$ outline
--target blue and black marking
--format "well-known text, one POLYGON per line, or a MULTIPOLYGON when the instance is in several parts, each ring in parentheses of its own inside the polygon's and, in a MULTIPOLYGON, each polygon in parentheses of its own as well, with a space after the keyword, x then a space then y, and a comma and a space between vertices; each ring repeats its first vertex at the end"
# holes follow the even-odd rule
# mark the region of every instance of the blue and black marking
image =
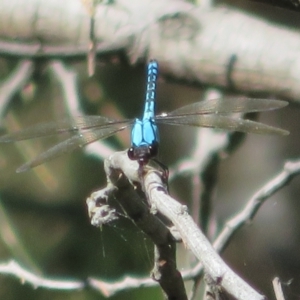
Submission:
POLYGON ((135 119, 132 129, 131 134, 131 146, 128 151, 128 155, 130 159, 138 161, 140 165, 144 165, 148 163, 149 159, 150 159, 156 156, 158 151, 159 137, 157 126, 154 119, 155 115, 156 107, 156 91, 158 72, 158 64, 155 60, 151 60, 148 65, 147 72, 147 78, 145 98, 145 104, 144 111, 143 115, 141 119, 135 119))

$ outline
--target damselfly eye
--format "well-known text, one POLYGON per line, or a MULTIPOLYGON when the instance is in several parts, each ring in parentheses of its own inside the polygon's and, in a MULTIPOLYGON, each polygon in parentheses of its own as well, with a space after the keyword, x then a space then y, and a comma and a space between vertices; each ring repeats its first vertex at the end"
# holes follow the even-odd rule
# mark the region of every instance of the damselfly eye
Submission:
POLYGON ((134 150, 132 146, 131 148, 128 149, 127 154, 129 158, 129 159, 134 160, 135 160, 134 150))
POLYGON ((151 145, 148 147, 149 151, 149 157, 152 158, 156 156, 157 156, 158 152, 158 144, 153 144, 155 145, 151 145))

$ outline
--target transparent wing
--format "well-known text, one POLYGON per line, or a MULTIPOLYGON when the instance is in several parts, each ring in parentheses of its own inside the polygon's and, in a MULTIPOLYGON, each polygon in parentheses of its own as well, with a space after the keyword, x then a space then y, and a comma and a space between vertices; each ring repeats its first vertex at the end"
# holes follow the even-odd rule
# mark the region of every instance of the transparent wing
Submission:
POLYGON ((235 118, 228 116, 224 116, 216 114, 210 115, 195 115, 179 116, 169 117, 157 119, 157 123, 161 123, 173 125, 184 125, 200 127, 216 128, 225 129, 227 130, 244 132, 260 134, 288 135, 290 133, 285 130, 260 123, 249 120, 245 120, 240 118, 235 118))
POLYGON ((125 124, 130 122, 130 120, 117 121, 112 119, 101 116, 81 116, 72 118, 70 118, 58 121, 55 121, 47 123, 40 123, 36 125, 23 129, 19 131, 13 132, 0 137, 0 142, 11 142, 29 139, 48 136, 56 134, 65 133, 77 133, 82 130, 97 129, 109 127, 119 124, 125 124))
POLYGON ((82 133, 76 135, 56 145, 44 152, 39 155, 32 160, 23 165, 17 169, 17 173, 26 171, 31 168, 35 167, 45 162, 57 157, 61 155, 72 151, 78 148, 94 142, 100 139, 104 139, 118 132, 123 130, 131 124, 126 125, 118 128, 112 127, 103 128, 91 131, 86 131, 82 133))
POLYGON ((259 99, 252 98, 234 97, 221 98, 203 101, 198 102, 187 105, 166 114, 157 116, 156 119, 162 118, 165 116, 175 116, 191 114, 223 114, 243 112, 255 112, 264 111, 282 108, 288 104, 288 102, 279 100, 259 99))

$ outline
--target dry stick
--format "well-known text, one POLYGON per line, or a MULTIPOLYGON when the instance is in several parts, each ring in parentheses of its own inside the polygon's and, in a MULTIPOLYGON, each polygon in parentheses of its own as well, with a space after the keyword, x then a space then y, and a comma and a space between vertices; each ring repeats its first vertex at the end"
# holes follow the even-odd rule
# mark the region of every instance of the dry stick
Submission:
MULTIPOLYGON (((188 157, 190 157, 179 162, 175 169, 171 169, 171 175, 174 177, 178 175, 182 169, 183 171, 191 175, 192 203, 192 213, 193 219, 208 237, 215 234, 207 231, 213 226, 209 226, 212 220, 212 198, 216 183, 217 171, 220 161, 228 155, 230 151, 230 147, 233 143, 232 137, 237 135, 237 133, 220 132, 213 129, 203 128, 199 128, 197 131, 197 139, 193 151, 188 157)), ((194 281, 189 295, 189 299, 194 299, 196 296, 197 289, 201 281, 202 277, 200 272, 199 276, 193 277, 194 281)), ((221 95, 217 95, 216 98, 221 95)))
MULTIPOLYGON (((210 226, 214 220, 212 213, 212 199, 215 188, 217 177, 217 171, 221 160, 225 158, 233 151, 234 151, 246 135, 239 132, 222 132, 206 128, 199 128, 193 150, 188 157, 190 158, 181 161, 177 164, 176 169, 171 169, 170 172, 173 177, 178 176, 183 170, 192 176, 192 211, 194 220, 208 237, 215 236, 215 232, 212 232, 210 229, 216 226, 210 226)), ((201 273, 194 278, 194 282, 188 299, 195 299, 197 290, 202 278, 201 273)), ((219 98, 223 95, 217 90, 209 88, 204 97, 206 100, 219 98)))
POLYGON ((0 116, 2 117, 4 114, 6 109, 9 102, 16 93, 20 91, 29 80, 30 79, 33 72, 33 64, 31 60, 21 60, 20 62, 12 73, 3 81, 2 82, 0 86, 0 116))
POLYGON ((20 279, 22 283, 26 282, 31 284, 35 288, 42 287, 55 290, 78 290, 84 288, 85 284, 83 281, 73 280, 58 280, 46 278, 32 273, 28 271, 16 262, 12 260, 5 263, 0 264, 0 274, 9 274, 15 277, 20 279))
POLYGON ((252 196, 242 211, 226 223, 224 228, 215 241, 213 245, 216 250, 220 252, 224 249, 233 235, 239 228, 253 219, 258 210, 264 202, 276 192, 286 185, 296 176, 300 174, 300 159, 295 161, 289 161, 285 163, 282 171, 252 196))
MULTIPOLYGON (((205 236, 202 233, 187 212, 187 207, 180 204, 168 195, 160 178, 156 172, 148 171, 144 177, 145 192, 152 206, 152 211, 156 210, 171 221, 179 232, 182 239, 185 244, 202 263, 206 272, 215 282, 219 282, 224 289, 238 299, 243 300, 247 300, 266 299, 258 293, 232 271, 224 262, 216 252, 205 236)), ((125 152, 112 154, 106 162, 110 170, 114 169, 121 170, 131 182, 140 182, 137 173, 137 164, 130 162, 125 152)))
MULTIPOLYGON (((300 41, 298 32, 249 14, 224 6, 211 9, 204 9, 186 1, 174 0, 116 0, 110 5, 98 5, 95 14, 95 33, 98 56, 123 52, 129 61, 145 60, 151 57, 159 59, 163 66, 162 73, 201 84, 227 87, 231 81, 238 91, 264 92, 299 101, 299 63, 298 52, 300 41), (228 75, 228 66, 234 54, 236 59, 228 75)), ((26 0, 21 6, 19 0, 11 0, 10 5, 0 0, 0 18, 5 26, 0 27, 0 53, 12 56, 53 57, 81 56, 85 58, 89 39, 90 20, 80 1, 69 1, 43 2, 43 6, 30 6, 26 20, 16 17, 26 9, 26 0), (33 28, 26 33, 27 40, 21 39, 24 28, 33 28), (55 35, 48 34, 46 28, 50 28, 55 35), (17 39, 8 39, 8 35, 17 39), (45 18, 46 13, 51 17, 45 18)))
MULTIPOLYGON (((115 168, 111 165, 109 160, 105 160, 105 169, 107 176, 108 183, 107 187, 92 194, 88 201, 89 213, 92 218, 92 224, 98 226, 104 223, 102 218, 107 219, 107 214, 103 214, 103 205, 99 204, 111 205, 115 198, 126 213, 142 231, 148 235, 154 243, 155 247, 154 267, 152 271, 152 278, 160 284, 168 299, 187 300, 184 284, 180 273, 177 269, 176 262, 176 246, 175 241, 165 223, 161 221, 157 215, 152 214, 149 210, 149 206, 146 198, 141 189, 141 185, 133 185, 128 181, 127 177, 123 176, 120 168, 115 168), (99 203, 94 206, 91 203, 99 203), (93 211, 90 210, 93 206, 93 211)), ((136 172, 137 163, 128 160, 126 152, 122 152, 127 159, 126 160, 129 166, 130 172, 133 172, 131 178, 138 174, 136 172)), ((103 283, 92 279, 89 283, 96 288, 101 288, 103 283)), ((117 157, 123 159, 123 155, 117 157)), ((112 215, 112 221, 116 217, 112 215)))
MULTIPOLYGON (((207 232, 209 226, 209 222, 211 222, 211 204, 214 190, 215 190, 217 171, 220 161, 228 156, 231 152, 235 150, 245 135, 245 134, 238 132, 229 132, 221 131, 209 128, 198 128, 196 138, 193 149, 186 159, 182 160, 172 168, 170 168, 170 173, 169 180, 170 180, 184 172, 191 174, 192 188, 192 211, 194 220, 202 229, 207 235, 212 234, 213 237, 216 234, 207 232)), ((220 98, 224 95, 215 89, 208 89, 203 98, 207 100, 220 98)))
POLYGON ((180 204, 169 196, 163 191, 159 182, 159 178, 152 172, 145 177, 145 184, 147 192, 152 203, 156 206, 158 211, 169 218, 174 224, 180 233, 182 239, 185 244, 202 263, 205 271, 212 277, 215 282, 221 281, 220 285, 228 292, 238 299, 244 300, 264 299, 264 297, 251 288, 251 287, 234 273, 224 262, 213 248, 207 239, 202 233, 189 215, 186 207, 180 204))
POLYGON ((69 116, 79 116, 83 115, 80 102, 79 95, 77 77, 77 73, 73 69, 69 67, 67 68, 64 63, 60 60, 54 60, 50 62, 49 67, 50 72, 53 74, 60 84, 61 86, 64 97, 64 101, 65 107, 69 116))
POLYGON ((105 281, 93 278, 89 278, 88 281, 89 285, 96 290, 106 297, 110 297, 118 293, 134 289, 149 287, 157 286, 159 284, 150 278, 134 278, 129 276, 125 276, 122 280, 113 282, 114 283, 105 281))
MULTIPOLYGON (((213 246, 219 254, 225 249, 225 248, 234 235, 243 225, 248 224, 254 217, 256 213, 262 204, 270 197, 275 193, 284 187, 296 176, 300 174, 300 159, 295 161, 290 161, 286 162, 282 170, 279 174, 269 181, 258 191, 250 198, 246 205, 244 209, 230 220, 226 222, 224 228, 218 236, 213 244, 213 246)), ((185 280, 194 278, 200 276, 203 272, 203 266, 200 261, 192 270, 188 270, 182 273, 182 275, 185 280)))
POLYGON ((277 277, 275 277, 272 282, 275 295, 276 299, 277 300, 285 300, 284 295, 282 289, 281 283, 279 278, 277 277))
MULTIPOLYGON (((196 158, 198 153, 197 169, 196 167, 192 173, 193 188, 192 203, 193 207, 192 208, 193 218, 198 225, 202 229, 206 236, 210 237, 214 235, 210 228, 216 228, 216 226, 211 226, 215 220, 212 209, 212 201, 217 181, 217 172, 222 156, 221 154, 227 154, 231 139, 233 133, 217 132, 211 129, 207 130, 201 128, 198 133, 199 143, 198 141, 199 146, 195 150, 201 150, 197 152, 195 151, 193 157, 196 158), (208 143, 203 143, 203 141, 211 141, 208 143)), ((197 294, 197 290, 201 282, 202 276, 194 277, 193 285, 189 295, 189 299, 195 299, 197 294)), ((203 290, 205 296, 207 291, 203 290)), ((209 288, 207 284, 205 288, 209 288)))
MULTIPOLYGON (((257 203, 263 204, 264 201, 276 192, 287 185, 292 179, 300 173, 300 161, 291 162, 291 161, 286 163, 283 170, 276 176, 268 182, 257 192, 249 200, 243 212, 248 211, 248 213, 239 213, 244 216, 244 220, 240 219, 241 223, 235 225, 238 226, 232 226, 236 217, 233 218, 227 222, 227 225, 217 238, 213 245, 218 252, 222 252, 232 237, 241 227, 243 225, 247 224, 249 220, 249 216, 254 217, 254 212, 258 210, 257 203)), ((122 291, 140 287, 151 287, 157 284, 148 278, 139 279, 130 277, 125 277, 124 279, 118 282, 110 283, 94 279, 90 279, 89 283, 95 288, 106 296, 110 296, 122 291)), ((182 277, 186 280, 192 280, 203 273, 203 266, 201 262, 193 268, 182 272, 182 277)))

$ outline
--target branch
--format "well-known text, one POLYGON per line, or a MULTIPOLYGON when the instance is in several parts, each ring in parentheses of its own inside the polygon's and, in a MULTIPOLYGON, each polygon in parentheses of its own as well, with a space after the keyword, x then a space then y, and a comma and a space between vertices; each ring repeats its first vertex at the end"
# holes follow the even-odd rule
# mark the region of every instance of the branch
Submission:
POLYGON ((2 82, 0 86, 0 118, 2 119, 6 111, 6 109, 11 99, 16 93, 20 91, 29 80, 30 79, 33 72, 33 62, 29 60, 21 60, 20 62, 12 73, 3 81, 2 82))
POLYGON ((170 219, 178 230, 184 243, 202 263, 205 271, 216 282, 221 282, 221 286, 229 293, 238 299, 253 299, 264 299, 263 295, 260 295, 230 269, 219 256, 213 248, 207 239, 202 233, 187 212, 187 208, 181 205, 175 200, 168 196, 162 188, 158 178, 154 173, 151 173, 145 177, 145 184, 147 192, 149 194, 151 201, 157 208, 157 210, 170 219))
MULTIPOLYGON (((264 92, 299 101, 300 61, 298 54, 300 43, 299 33, 231 8, 219 7, 208 9, 180 0, 116 0, 111 4, 99 4, 95 12, 95 45, 98 56, 123 52, 132 63, 157 57, 162 67, 161 71, 163 75, 196 83, 232 88, 244 93, 249 92, 264 92)), ((80 56, 85 58, 90 40, 90 16, 78 0, 71 0, 64 2, 56 0, 48 1, 36 0, 35 5, 17 0, 11 0, 8 6, 6 1, 0 3, 0 53, 11 56, 52 57, 80 56), (26 8, 27 18, 18 24, 14 16, 24 10, 23 4, 26 8), (49 27, 54 34, 49 34, 45 29, 49 27)))
MULTIPOLYGON (((177 269, 176 262, 176 246, 175 241, 170 231, 160 219, 159 215, 152 214, 149 209, 147 204, 147 200, 141 191, 140 186, 134 185, 124 176, 123 177, 120 169, 111 165, 110 160, 105 160, 105 168, 107 175, 108 183, 107 187, 94 193, 87 200, 91 221, 93 225, 100 226, 109 221, 108 218, 115 219, 115 215, 113 214, 113 210, 109 211, 106 205, 112 205, 111 201, 117 200, 122 208, 125 212, 143 232, 149 236, 155 245, 155 265, 152 271, 152 278, 159 283, 169 299, 187 300, 186 294, 183 281, 181 275, 177 269)), ((137 163, 130 161, 127 157, 126 162, 130 165, 130 172, 133 172, 132 177, 136 176, 137 167, 137 163)), ((107 293, 107 284, 104 289, 102 281, 92 280, 89 284, 99 286, 101 290, 107 293)), ((123 151, 121 155, 112 155, 121 160, 128 155, 123 151)), ((122 282, 117 288, 122 288, 122 282)), ((114 286, 112 292, 116 292, 114 286)))
MULTIPOLYGON (((264 203, 264 201, 290 182, 296 176, 300 174, 300 161, 290 162, 286 163, 283 170, 250 198, 244 210, 237 216, 227 223, 225 228, 213 244, 214 248, 219 252, 223 251, 235 232, 252 219, 260 206, 264 203), (244 216, 244 220, 240 223, 234 222, 240 216, 244 216)), ((34 274, 26 270, 13 261, 0 265, 0 273, 7 274, 11 274, 18 278, 30 283, 36 287, 43 287, 51 289, 70 290, 75 290, 83 288, 85 284, 81 281, 73 280, 64 281, 60 280, 48 279, 34 274)), ((139 278, 125 277, 122 281, 112 283, 93 278, 88 279, 88 285, 100 292, 105 296, 109 297, 121 291, 128 290, 139 287, 151 287, 158 284, 150 278, 139 278)), ((97 222, 92 225, 100 226, 115 219, 115 214, 110 215, 105 222, 100 223, 96 221, 101 220, 100 216, 95 215, 99 208, 99 202, 111 195, 116 191, 116 186, 112 185, 108 185, 107 187, 95 193, 87 201, 91 219, 97 222)), ((146 212, 147 217, 144 219, 139 216, 137 221, 139 227, 146 225, 144 229, 156 239, 156 242, 164 240, 168 235, 168 231, 156 217, 146 212)), ((184 280, 191 280, 199 276, 203 271, 203 265, 201 260, 193 269, 182 272, 182 276, 184 280)), ((154 185, 158 184, 163 187, 155 177, 153 182, 148 173, 150 185, 146 185, 149 194, 156 193, 154 185)), ((127 165, 127 174, 131 174, 132 179, 139 180, 136 176, 136 169, 132 166, 127 165)), ((117 152, 111 159, 115 166, 119 164, 123 157, 117 152)), ((224 287, 224 278, 221 276, 217 282, 220 286, 224 287), (221 278, 221 284, 218 283, 221 278)), ((119 191, 122 195, 122 203, 126 203, 123 192, 123 187, 119 191)), ((207 247, 208 240, 203 243, 199 243, 198 247, 207 247)), ((153 201, 158 211, 160 208, 160 202, 153 201)), ((277 288, 276 292, 277 298, 280 299, 280 292, 277 288)), ((122 168, 128 164, 128 161, 121 164, 122 168)), ((279 288, 277 280, 273 285, 277 287, 279 288)), ((109 161, 107 168, 112 171, 109 161)), ((176 207, 180 207, 179 203, 175 203, 176 207)), ((107 215, 102 215, 103 221, 107 215)), ((166 206, 169 206, 167 198, 166 206)), ((107 213, 107 209, 101 211, 107 213)), ((189 237, 185 237, 188 239, 187 246, 189 242, 189 237)), ((196 237, 195 243, 198 242, 196 237)), ((165 201, 165 198, 160 201, 165 201)), ((106 203, 106 200, 101 203, 106 203)), ((136 203, 133 206, 135 209, 136 203)), ((115 175, 121 173, 117 172, 115 175)), ((208 253, 203 256, 211 254, 208 253)))
POLYGON ((282 289, 281 283, 278 277, 275 277, 272 282, 273 287, 276 299, 277 300, 285 300, 284 295, 282 289))
POLYGON ((42 287, 55 290, 79 290, 85 287, 85 282, 74 280, 65 280, 67 281, 51 279, 36 275, 28 271, 22 267, 15 261, 12 260, 8 262, 0 264, 0 274, 10 274, 20 279, 22 283, 26 282, 32 285, 36 288, 38 287, 42 287))
MULTIPOLYGON (((215 190, 215 186, 217 182, 217 175, 220 162, 224 159, 238 147, 244 139, 245 134, 238 132, 228 132, 207 128, 199 128, 197 131, 196 140, 194 143, 194 148, 189 155, 185 156, 188 158, 180 160, 170 171, 169 180, 173 180, 177 176, 183 173, 186 174, 191 175, 192 188, 192 207, 193 219, 201 228, 205 233, 214 236, 216 232, 208 232, 210 223, 212 219, 211 216, 212 197, 215 190)), ((221 98, 222 94, 214 89, 209 89, 204 96, 205 100, 221 98)))
MULTIPOLYGON (((250 198, 246 205, 244 209, 225 224, 224 228, 215 240, 213 244, 214 249, 219 253, 220 253, 224 250, 235 233, 243 226, 249 223, 254 217, 256 213, 263 203, 270 197, 275 193, 287 185, 292 179, 300 174, 300 160, 296 161, 292 161, 286 162, 282 170, 279 174, 269 181, 258 191, 250 198)), ((182 275, 184 279, 192 279, 200 276, 203 272, 203 266, 200 261, 192 270, 185 271, 182 275)))
MULTIPOLYGON (((222 260, 188 214, 186 206, 181 205, 167 194, 165 187, 159 175, 154 170, 145 170, 143 186, 149 202, 151 205, 151 211, 160 213, 168 219, 172 221, 179 233, 184 243, 202 263, 207 274, 216 282, 220 282, 220 285, 229 293, 241 300, 247 299, 252 300, 265 298, 259 294, 233 272, 222 260)), ((105 161, 106 171, 109 180, 117 185, 120 194, 124 195, 122 184, 118 180, 123 172, 130 182, 141 184, 138 174, 138 164, 129 160, 125 152, 112 154, 109 159, 105 161)))
POLYGON ((286 162, 282 171, 275 177, 268 182, 258 191, 253 195, 247 203, 244 209, 238 214, 226 223, 224 228, 215 241, 214 244, 215 249, 220 253, 226 246, 233 234, 236 233, 239 228, 245 224, 250 222, 254 217, 258 210, 264 202, 276 192, 286 185, 296 176, 300 174, 300 160, 294 162, 292 161, 286 162))

